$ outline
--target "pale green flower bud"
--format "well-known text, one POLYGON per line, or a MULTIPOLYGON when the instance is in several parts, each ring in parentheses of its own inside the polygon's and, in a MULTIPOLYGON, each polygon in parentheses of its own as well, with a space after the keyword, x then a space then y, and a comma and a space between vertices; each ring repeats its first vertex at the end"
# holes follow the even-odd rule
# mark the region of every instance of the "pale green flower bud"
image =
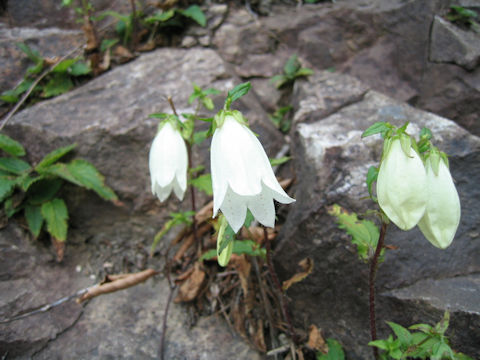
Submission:
POLYGON ((387 142, 384 151, 383 161, 381 163, 377 180, 377 194, 378 202, 381 208, 391 221, 396 224, 399 228, 406 231, 412 229, 420 220, 425 212, 427 201, 427 181, 426 172, 422 161, 417 153, 411 146, 411 139, 407 136, 402 134, 402 139, 397 138, 387 142))
POLYGON ((437 153, 433 153, 426 161, 427 185, 428 199, 425 213, 418 225, 425 237, 435 246, 439 248, 444 249, 450 245, 453 239, 459 224, 461 211, 459 197, 457 191, 446 163, 437 153))

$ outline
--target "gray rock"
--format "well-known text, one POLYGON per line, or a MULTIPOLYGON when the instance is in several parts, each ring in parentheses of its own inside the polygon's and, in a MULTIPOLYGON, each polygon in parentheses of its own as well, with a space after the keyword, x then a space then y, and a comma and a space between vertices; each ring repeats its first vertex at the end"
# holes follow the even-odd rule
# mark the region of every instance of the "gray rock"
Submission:
POLYGON ((465 68, 467 70, 472 70, 476 68, 480 62, 480 36, 472 31, 466 31, 459 28, 439 16, 435 16, 433 23, 430 47, 430 60, 434 62, 445 63, 454 63, 465 68))
MULTIPOLYGON (((387 244, 399 247, 386 253, 386 261, 380 267, 377 279, 378 293, 390 291, 389 298, 395 297, 395 302, 378 296, 380 337, 386 337, 389 331, 383 321, 394 321, 406 326, 422 320, 423 314, 429 314, 426 318, 431 319, 450 307, 447 297, 439 298, 434 312, 429 312, 431 302, 422 305, 420 294, 415 298, 419 304, 416 312, 396 312, 402 301, 395 291, 426 280, 433 286, 441 286, 435 290, 441 292, 442 283, 436 283, 434 279, 447 279, 455 283, 459 278, 479 271, 478 213, 475 208, 480 198, 476 183, 480 175, 479 159, 480 139, 469 134, 449 120, 413 108, 371 90, 355 101, 338 108, 333 112, 322 112, 299 101, 295 118, 308 119, 309 123, 298 123, 292 145, 297 180, 296 203, 292 205, 282 232, 275 258, 285 279, 296 271, 296 264, 305 257, 312 257, 316 268, 309 277, 289 290, 292 308, 298 321, 312 322, 323 329, 327 335, 339 338, 352 359, 366 359, 371 357, 371 349, 366 345, 369 339, 368 304, 368 266, 358 259, 355 249, 344 232, 337 229, 333 218, 327 214, 327 207, 336 203, 350 210, 361 213, 374 205, 364 198, 367 194, 365 179, 369 166, 378 164, 381 151, 381 140, 375 136, 361 140, 361 132, 376 121, 388 121, 398 125, 410 120, 409 133, 418 134, 422 126, 428 126, 434 133, 436 145, 450 155, 451 170, 456 182, 462 205, 462 220, 453 244, 444 251, 434 248, 417 230, 402 232, 391 225, 387 233, 387 244)), ((336 83, 332 88, 345 89, 355 80, 325 72, 298 85, 297 94, 318 92, 317 97, 322 98, 322 83, 336 83)), ((477 335, 466 328, 456 327, 453 319, 451 333, 456 334, 454 347, 475 357, 480 354, 477 335)), ((459 307, 454 309, 453 318, 471 316, 478 322, 476 306, 467 311, 459 307)), ((479 291, 477 282, 472 282, 472 291, 479 291)))

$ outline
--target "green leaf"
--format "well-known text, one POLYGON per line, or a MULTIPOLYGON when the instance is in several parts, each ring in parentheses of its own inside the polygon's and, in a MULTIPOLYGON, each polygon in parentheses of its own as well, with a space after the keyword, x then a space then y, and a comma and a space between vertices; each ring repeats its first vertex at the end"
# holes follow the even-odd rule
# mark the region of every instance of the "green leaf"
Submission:
POLYGON ((26 153, 24 147, 18 142, 14 140, 8 136, 0 133, 0 149, 1 149, 11 155, 16 157, 20 156, 24 156, 26 153))
POLYGON ((366 181, 368 190, 370 197, 373 197, 372 190, 373 181, 374 182, 377 180, 378 176, 379 169, 378 168, 374 166, 370 166, 367 173, 366 181))
POLYGON ((204 192, 209 196, 213 195, 212 185, 211 174, 203 174, 194 179, 190 179, 190 184, 196 188, 204 192))
POLYGON ((300 68, 300 66, 297 55, 293 54, 287 61, 284 67, 284 72, 287 78, 293 80, 295 76, 295 74, 300 68))
MULTIPOLYGON (((239 255, 245 254, 251 256, 259 256, 265 259, 266 255, 266 249, 262 248, 255 242, 251 240, 234 240, 232 253, 239 255)), ((217 257, 217 253, 216 249, 212 249, 202 254, 198 261, 210 260, 217 257)))
POLYGON ((307 76, 313 75, 314 73, 315 72, 311 69, 307 68, 301 68, 294 74, 295 78, 307 76))
POLYGON ((446 331, 447 330, 449 325, 450 315, 448 311, 445 311, 443 319, 435 325, 435 330, 438 334, 443 335, 446 331))
POLYGON ((208 110, 213 110, 214 108, 214 104, 212 99, 208 97, 203 97, 201 101, 204 107, 208 110))
POLYGON ((233 230, 228 223, 224 215, 222 214, 219 219, 220 226, 218 231, 217 240, 217 260, 219 264, 223 267, 227 265, 233 250, 233 242, 235 239, 235 234, 233 230))
POLYGON ((91 69, 89 65, 82 61, 78 61, 70 67, 69 72, 72 76, 82 76, 91 73, 91 69))
POLYGON ((247 209, 247 212, 246 217, 244 222, 244 226, 247 228, 249 228, 251 224, 255 219, 253 215, 249 209, 247 209))
POLYGON ((101 197, 107 200, 114 201, 118 200, 117 196, 112 189, 105 185, 103 176, 92 164, 85 160, 75 159, 67 165, 67 169, 80 184, 85 187, 94 191, 101 197))
POLYGON ((107 51, 119 42, 119 39, 117 38, 115 39, 103 39, 100 46, 100 51, 103 52, 107 51))
POLYGON ((175 226, 182 224, 189 226, 193 223, 191 218, 196 214, 192 211, 185 211, 187 212, 174 213, 170 213, 171 219, 166 222, 163 226, 161 230, 155 235, 153 242, 150 249, 150 253, 152 256, 158 243, 169 230, 175 226))
POLYGON ((27 44, 23 43, 17 43, 17 45, 29 58, 31 60, 36 63, 41 62, 43 62, 43 58, 42 57, 38 51, 34 49, 31 49, 27 44))
POLYGON ((13 191, 17 183, 17 179, 16 178, 12 179, 9 177, 4 176, 0 176, 0 202, 3 202, 13 191))
POLYGON ((14 158, 0 158, 0 170, 2 170, 18 175, 31 169, 31 166, 26 162, 20 159, 14 158))
MULTIPOLYGON (((336 217, 338 226, 340 229, 344 229, 352 238, 352 243, 357 245, 357 251, 360 259, 366 262, 368 262, 370 258, 374 253, 379 239, 379 231, 376 225, 372 222, 368 220, 359 220, 354 212, 350 213, 335 203, 328 211, 329 214, 336 217)), ((382 250, 379 261, 383 261, 384 248, 382 250)))
POLYGON ((22 209, 23 208, 14 203, 14 197, 9 197, 11 198, 7 198, 4 202, 4 209, 5 215, 9 218, 11 217, 22 209))
POLYGON ((74 85, 68 74, 58 73, 54 75, 44 87, 42 94, 42 96, 46 98, 55 96, 60 95, 70 90, 74 85))
POLYGON ((228 95, 225 104, 226 109, 230 109, 229 108, 231 104, 232 103, 248 93, 251 87, 251 83, 250 82, 246 82, 238 85, 233 89, 228 92, 228 95))
POLYGON ((380 349, 384 350, 388 350, 389 348, 389 344, 387 340, 373 340, 375 341, 371 341, 367 344, 370 346, 374 346, 380 349))
POLYGON ((169 20, 175 15, 175 11, 172 9, 169 10, 165 12, 159 12, 155 14, 152 16, 146 18, 144 22, 152 24, 150 23, 161 22, 159 23, 165 22, 169 20))
POLYGON ((58 192, 63 184, 63 180, 58 178, 52 179, 41 179, 33 183, 28 190, 27 195, 27 203, 34 205, 40 205, 45 202, 52 200, 58 192))
POLYGON ((284 156, 282 157, 273 159, 269 159, 270 163, 272 167, 281 165, 287 162, 292 158, 288 156, 284 156))
POLYGON ((31 186, 31 185, 40 180, 43 179, 43 176, 32 177, 27 174, 25 174, 21 176, 19 183, 19 184, 24 192, 28 191, 28 190, 31 186))
POLYGON ((26 72, 27 75, 35 75, 40 73, 43 69, 44 65, 43 60, 38 62, 33 66, 29 67, 26 72))
POLYGON ((72 174, 67 165, 68 164, 62 163, 57 163, 46 167, 39 170, 43 175, 53 175, 68 181, 78 186, 83 187, 84 185, 72 174))
POLYGON ((68 69, 79 60, 77 59, 65 59, 57 64, 52 70, 53 73, 67 73, 68 69))
POLYGON ((68 211, 66 206, 63 200, 59 198, 54 199, 45 203, 41 207, 41 214, 45 220, 47 226, 47 230, 55 240, 65 242, 67 237, 68 222, 67 224, 68 216, 68 211))
POLYGON ((408 347, 412 340, 412 336, 408 330, 402 326, 393 322, 388 322, 387 320, 387 323, 392 329, 397 337, 401 342, 401 343, 406 345, 408 347))
POLYGON ((339 342, 338 343, 335 339, 329 338, 327 341, 328 348, 329 350, 327 354, 317 353, 317 360, 343 360, 345 359, 345 355, 343 350, 339 342))
POLYGON ((72 144, 70 145, 58 148, 54 150, 48 154, 39 162, 35 168, 36 171, 40 172, 47 167, 54 163, 74 149, 76 146, 76 144, 72 144))
POLYGON ((34 236, 36 238, 39 236, 44 220, 41 210, 41 206, 33 205, 28 203, 25 208, 24 213, 28 226, 31 232, 34 236))
POLYGON ((195 144, 199 144, 203 142, 203 141, 207 139, 209 132, 209 130, 204 130, 206 131, 198 131, 194 133, 193 138, 193 143, 195 144))
POLYGON ((0 99, 1 100, 5 102, 11 103, 15 103, 19 101, 19 96, 28 90, 33 83, 33 81, 31 80, 25 79, 14 89, 5 91, 1 94, 0 99))
POLYGON ((392 128, 391 125, 385 122, 376 122, 376 123, 372 125, 367 129, 365 130, 361 136, 362 138, 370 136, 376 134, 380 133, 383 134, 390 130, 392 128))
POLYGON ((183 16, 188 17, 197 22, 200 26, 205 27, 206 25, 206 18, 204 13, 198 5, 192 5, 185 10, 178 10, 183 16))

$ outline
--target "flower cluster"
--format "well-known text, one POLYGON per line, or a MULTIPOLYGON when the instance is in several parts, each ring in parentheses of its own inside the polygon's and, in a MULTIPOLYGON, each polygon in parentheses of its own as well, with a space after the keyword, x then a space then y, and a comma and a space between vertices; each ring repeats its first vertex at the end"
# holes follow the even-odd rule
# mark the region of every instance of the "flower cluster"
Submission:
POLYGON ((385 140, 383 158, 379 169, 377 181, 377 196, 379 205, 388 218, 402 230, 409 230, 417 225, 426 238, 436 247, 443 249, 449 246, 452 242, 460 221, 460 201, 448 167, 448 162, 445 154, 440 153, 435 147, 429 145, 429 150, 422 157, 417 151, 414 141, 404 133, 385 140))
MULTIPOLYGON (((276 179, 268 158, 261 144, 255 135, 249 128, 246 120, 240 112, 224 109, 219 112, 213 120, 214 131, 211 146, 211 174, 214 204, 214 218, 220 209, 234 232, 238 232, 244 223, 248 208, 257 221, 268 227, 274 227, 275 215, 274 199, 281 203, 287 204, 296 201, 286 194, 276 179)), ((149 160, 152 192, 162 201, 166 200, 173 189, 177 197, 182 200, 186 190, 188 159, 186 145, 179 128, 179 122, 177 116, 169 116, 159 125, 159 130, 151 146, 149 160)))

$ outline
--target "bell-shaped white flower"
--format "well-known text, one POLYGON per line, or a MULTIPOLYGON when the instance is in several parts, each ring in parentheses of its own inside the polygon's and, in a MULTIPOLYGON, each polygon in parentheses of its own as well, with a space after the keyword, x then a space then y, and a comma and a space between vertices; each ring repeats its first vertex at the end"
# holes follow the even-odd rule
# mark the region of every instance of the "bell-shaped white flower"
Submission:
POLYGON ((388 144, 384 150, 384 155, 380 167, 376 185, 378 202, 381 208, 391 221, 397 225, 401 230, 410 230, 418 223, 424 214, 427 202, 427 181, 426 172, 422 161, 417 153, 411 146, 410 139, 405 136, 403 139, 403 147, 400 139, 394 139, 388 144))
POLYGON ((160 124, 159 130, 152 143, 149 155, 149 165, 151 180, 151 185, 152 193, 158 197, 161 202, 168 198, 172 189, 179 200, 182 200, 187 187, 187 176, 188 158, 186 144, 179 131, 174 128, 170 121, 166 121, 160 124))
POLYGON ((443 159, 434 159, 432 155, 426 162, 427 184, 428 197, 426 211, 418 225, 425 237, 436 247, 443 249, 449 246, 452 242, 460 221, 460 202, 458 194, 449 170, 443 159), (435 162, 439 165, 434 164, 435 162))
POLYGON ((273 200, 286 204, 296 201, 288 196, 277 181, 267 156, 260 142, 251 130, 246 126, 243 116, 237 111, 228 111, 221 115, 211 143, 211 170, 214 201, 214 218, 220 209, 235 232, 239 231, 245 220, 248 207, 255 219, 265 226, 274 227, 275 219, 275 210, 273 200))

